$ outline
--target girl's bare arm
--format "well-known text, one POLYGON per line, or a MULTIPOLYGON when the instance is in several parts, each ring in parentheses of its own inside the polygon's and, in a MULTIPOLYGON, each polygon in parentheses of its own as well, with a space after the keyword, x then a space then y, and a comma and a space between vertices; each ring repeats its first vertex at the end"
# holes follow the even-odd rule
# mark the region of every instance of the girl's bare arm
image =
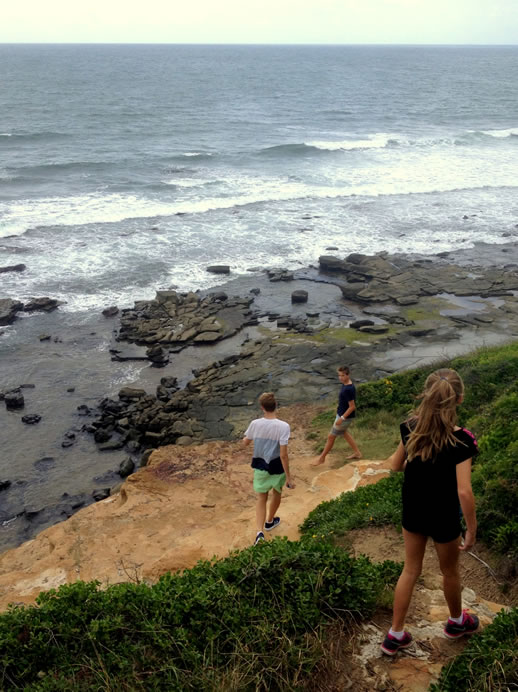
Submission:
POLYGON ((391 469, 396 472, 404 470, 406 459, 406 455, 404 446, 401 441, 393 454, 387 459, 391 465, 391 469))
POLYGON ((459 500, 466 523, 467 530, 463 545, 460 550, 470 550, 475 543, 476 537, 477 526, 475 502, 471 484, 471 472, 472 460, 471 458, 461 463, 456 465, 456 470, 458 493, 459 500))

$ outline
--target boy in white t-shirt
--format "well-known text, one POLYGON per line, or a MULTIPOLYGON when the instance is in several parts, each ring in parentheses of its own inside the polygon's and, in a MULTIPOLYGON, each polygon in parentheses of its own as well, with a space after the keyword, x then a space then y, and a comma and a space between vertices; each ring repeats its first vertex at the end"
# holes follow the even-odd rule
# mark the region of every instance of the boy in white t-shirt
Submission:
POLYGON ((288 488, 295 488, 290 475, 287 444, 290 434, 290 425, 276 418, 276 401, 273 393, 269 392, 262 394, 259 398, 259 403, 263 412, 264 416, 251 422, 245 433, 243 444, 247 447, 252 441, 254 445, 252 464, 254 471, 253 487, 257 494, 256 511, 257 534, 254 545, 264 539, 263 529, 269 531, 279 525, 281 519, 274 515, 280 505, 282 497, 282 488, 285 482, 288 488), (268 494, 272 489, 272 495, 267 513, 267 506, 268 494))

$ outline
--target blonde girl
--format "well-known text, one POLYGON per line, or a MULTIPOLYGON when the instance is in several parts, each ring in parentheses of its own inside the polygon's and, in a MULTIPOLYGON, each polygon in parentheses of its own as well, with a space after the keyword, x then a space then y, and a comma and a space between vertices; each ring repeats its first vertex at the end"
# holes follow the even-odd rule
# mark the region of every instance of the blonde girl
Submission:
POLYGON ((443 578, 443 589, 450 615, 443 632, 451 640, 475 632, 479 625, 478 618, 462 610, 461 587, 459 571, 459 552, 471 549, 475 543, 477 527, 474 498, 471 486, 471 472, 472 458, 478 453, 476 440, 471 432, 457 425, 457 406, 463 401, 464 389, 462 380, 456 371, 449 369, 440 369, 430 375, 426 380, 420 403, 411 418, 400 425, 401 441, 391 460, 392 470, 404 472, 402 498, 403 510, 402 521, 405 550, 405 564, 395 590, 392 625, 381 647, 384 654, 392 655, 411 644, 412 636, 403 628, 415 584, 421 572, 426 545, 429 537, 433 540, 443 578), (465 518, 467 531, 462 545, 459 504, 465 518))

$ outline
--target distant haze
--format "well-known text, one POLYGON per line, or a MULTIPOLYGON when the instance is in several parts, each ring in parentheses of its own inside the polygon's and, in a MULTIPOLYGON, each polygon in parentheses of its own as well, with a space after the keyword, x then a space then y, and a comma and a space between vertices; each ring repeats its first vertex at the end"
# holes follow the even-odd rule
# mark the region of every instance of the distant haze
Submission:
POLYGON ((178 43, 345 44, 366 43, 401 44, 516 44, 518 37, 518 0, 175 0, 149 0, 143 3, 129 3, 125 0, 90 0, 84 3, 72 3, 68 0, 27 0, 23 2, 8 1, 1 10, 0 42, 73 43, 77 42, 110 43, 178 43))

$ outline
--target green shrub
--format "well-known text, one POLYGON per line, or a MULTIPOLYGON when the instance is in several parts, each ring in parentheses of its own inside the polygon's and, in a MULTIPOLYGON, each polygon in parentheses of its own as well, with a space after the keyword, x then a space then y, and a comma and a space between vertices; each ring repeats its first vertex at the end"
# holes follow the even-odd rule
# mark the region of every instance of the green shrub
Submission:
POLYGON ((325 635, 326 626, 338 618, 368 617, 387 584, 393 584, 399 572, 393 562, 377 566, 364 557, 356 559, 325 541, 298 542, 276 539, 215 562, 204 561, 178 575, 164 575, 156 585, 119 584, 100 591, 99 584, 78 582, 38 596, 37 607, 15 607, 0 616, 0 689, 18 687, 26 690, 149 689, 186 690, 221 689, 222 679, 239 671, 239 689, 290 689, 300 679, 308 676, 323 651, 314 645, 325 635))
POLYGON ((461 654, 443 668, 438 683, 430 685, 430 692, 506 692, 517 688, 518 678, 518 608, 514 608, 509 612, 501 611, 490 625, 479 634, 473 635, 461 654))
POLYGON ((403 478, 403 474, 393 474, 382 479, 375 484, 361 487, 352 492, 345 492, 335 499, 322 503, 310 512, 300 527, 302 535, 306 537, 321 536, 331 540, 344 534, 353 529, 369 526, 379 526, 389 524, 401 527, 401 490, 403 478))

